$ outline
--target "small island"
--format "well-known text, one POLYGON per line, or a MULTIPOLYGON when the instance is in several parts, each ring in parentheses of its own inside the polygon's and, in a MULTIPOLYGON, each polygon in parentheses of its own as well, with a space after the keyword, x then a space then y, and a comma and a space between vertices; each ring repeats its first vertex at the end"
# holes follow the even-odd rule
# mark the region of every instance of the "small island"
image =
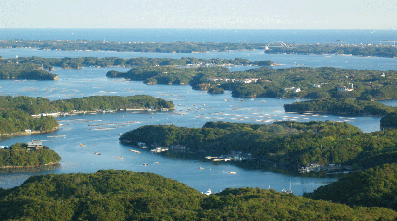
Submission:
POLYGON ((28 144, 24 143, 18 143, 14 144, 9 147, 4 147, 0 148, 0 169, 11 168, 18 168, 31 167, 46 166, 51 165, 58 164, 61 158, 56 152, 43 145, 41 141, 33 140, 32 142, 28 142, 28 144))
MULTIPOLYGON (((318 99, 306 101, 295 102, 291 104, 285 104, 284 108, 286 112, 310 113, 339 115, 352 116, 384 116, 392 112, 397 111, 397 108, 385 105, 378 102, 372 101, 361 100, 340 98, 328 98, 324 99, 318 99)), ((383 122, 386 123, 386 121, 383 122)))
POLYGON ((18 79, 35 80, 57 80, 59 79, 57 75, 56 74, 52 74, 45 70, 42 69, 44 68, 40 65, 32 63, 21 63, 14 61, 14 63, 11 63, 7 61, 1 60, 0 61, 0 80, 14 80, 18 79))

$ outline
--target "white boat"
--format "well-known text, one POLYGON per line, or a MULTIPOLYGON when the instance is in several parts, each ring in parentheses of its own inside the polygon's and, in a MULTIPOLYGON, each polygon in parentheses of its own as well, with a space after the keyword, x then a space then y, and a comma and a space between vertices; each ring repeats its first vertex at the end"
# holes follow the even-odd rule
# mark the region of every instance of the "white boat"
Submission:
POLYGON ((292 194, 291 185, 291 180, 290 183, 290 189, 288 190, 283 189, 282 192, 289 194, 292 194))

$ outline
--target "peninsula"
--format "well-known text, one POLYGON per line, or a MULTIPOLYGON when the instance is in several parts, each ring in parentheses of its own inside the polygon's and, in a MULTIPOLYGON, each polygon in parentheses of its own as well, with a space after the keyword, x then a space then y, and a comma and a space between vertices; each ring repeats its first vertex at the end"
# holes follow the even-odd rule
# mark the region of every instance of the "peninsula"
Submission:
MULTIPOLYGON (((242 123, 208 122, 201 128, 189 128, 170 125, 147 125, 125 133, 119 137, 121 143, 138 146, 139 142, 144 143, 148 146, 159 146, 173 151, 174 155, 179 155, 196 159, 207 159, 217 161, 215 158, 225 161, 237 160, 240 164, 257 168, 277 168, 296 173, 303 172, 302 168, 308 167, 305 172, 312 169, 307 165, 315 164, 320 166, 335 165, 340 165, 339 169, 353 170, 360 168, 370 168, 381 164, 394 162, 395 152, 394 148, 397 144, 397 130, 388 130, 370 133, 364 133, 356 127, 346 123, 328 121, 324 122, 304 122, 285 121, 268 124, 248 124, 242 123), (205 156, 216 156, 211 158, 205 156), (378 159, 382 159, 381 163, 378 159)), ((335 169, 335 167, 326 169, 335 169)))
POLYGON ((66 114, 81 113, 89 111, 95 112, 102 111, 114 111, 143 110, 158 111, 163 110, 163 111, 175 109, 172 101, 167 101, 162 99, 144 95, 138 95, 129 97, 111 96, 94 96, 82 98, 63 99, 52 101, 46 98, 33 98, 24 96, 14 97, 8 96, 4 97, 0 97, 0 135, 10 135, 30 133, 33 131, 38 131, 43 133, 52 131, 58 128, 58 122, 52 117, 66 114))

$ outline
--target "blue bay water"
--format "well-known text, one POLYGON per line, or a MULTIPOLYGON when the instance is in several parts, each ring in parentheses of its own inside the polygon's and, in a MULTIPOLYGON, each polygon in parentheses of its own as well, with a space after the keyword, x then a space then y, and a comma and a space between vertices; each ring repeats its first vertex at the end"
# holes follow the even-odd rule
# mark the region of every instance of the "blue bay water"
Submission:
MULTIPOLYGON (((55 133, 16 137, 1 141, 0 145, 10 145, 17 142, 27 142, 34 139, 43 140, 45 144, 62 156, 61 166, 53 170, 37 172, 25 172, 0 174, 0 187, 9 188, 20 184, 32 174, 94 172, 101 169, 123 169, 138 172, 153 172, 186 184, 204 193, 209 187, 214 192, 218 192, 228 187, 250 187, 271 188, 277 190, 288 189, 291 180, 293 193, 300 195, 305 191, 310 192, 322 185, 335 181, 331 178, 318 178, 296 177, 268 171, 242 169, 229 163, 215 163, 208 161, 196 161, 173 159, 146 151, 139 154, 129 151, 132 147, 121 145, 118 140, 120 134, 147 124, 170 124, 189 127, 202 127, 207 121, 223 121, 267 124, 275 121, 292 120, 303 122, 312 120, 348 122, 366 132, 378 131, 380 118, 366 117, 347 117, 316 115, 301 115, 284 112, 283 105, 297 100, 295 99, 242 99, 232 98, 230 91, 220 95, 210 95, 205 92, 192 90, 190 86, 164 85, 146 85, 141 82, 105 78, 107 70, 129 70, 118 67, 106 68, 92 68, 86 67, 80 70, 65 70, 58 68, 53 72, 61 78, 57 81, 48 81, 0 80, 0 95, 44 97, 52 100, 99 95, 111 95, 126 96, 145 94, 173 101, 177 109, 172 112, 122 112, 91 115, 91 114, 56 118, 62 126, 55 133), (54 135, 65 135, 64 139, 54 135), (123 160, 117 159, 116 156, 122 156, 123 160), (94 155, 98 151, 103 155, 94 155), (79 143, 85 144, 84 149, 79 143), (236 171, 235 175, 228 173, 236 171), (206 168, 200 171, 199 167, 206 168), (145 167, 143 163, 150 164, 145 167)), ((229 52, 215 52, 198 54, 136 53, 121 52, 41 51, 34 49, 0 49, 0 56, 7 58, 36 56, 43 57, 120 57, 124 58, 143 57, 167 57, 174 58, 187 57, 210 58, 245 58, 251 60, 272 60, 282 65, 274 68, 295 67, 299 64, 310 67, 320 67, 324 66, 355 69, 390 70, 397 70, 396 59, 370 57, 338 56, 269 55, 259 51, 229 52)), ((134 41, 129 39, 135 36, 129 30, 123 30, 125 34, 120 34, 119 30, 107 33, 106 37, 100 30, 94 30, 90 33, 86 30, 50 30, 8 30, 0 29, 0 39, 12 38, 35 39, 71 39, 67 33, 72 32, 76 39, 100 40, 105 39, 120 41, 134 41)), ((228 39, 225 33, 232 35, 231 39, 237 42, 243 41, 286 41, 293 38, 284 31, 275 32, 283 37, 274 40, 260 36, 256 30, 244 32, 237 30, 236 34, 225 32, 219 32, 212 35, 201 30, 191 32, 187 30, 185 34, 188 38, 210 41, 228 39)), ((325 31, 307 37, 306 41, 320 41, 325 44, 332 39, 352 39, 360 40, 360 33, 365 36, 370 34, 363 32, 342 33, 338 32, 328 36, 325 31)), ((162 35, 163 41, 175 41, 185 36, 172 35, 172 30, 166 30, 162 35)), ((138 41, 156 41, 155 37, 151 38, 148 34, 157 30, 141 30, 141 34, 135 34, 143 39, 138 41)), ((367 43, 384 40, 389 37, 390 32, 373 38, 366 37, 367 43)), ((232 71, 256 68, 239 66, 231 68, 232 71)), ((304 41, 305 31, 297 31, 300 41, 304 41)), ((388 105, 397 106, 397 101, 381 101, 388 105)))

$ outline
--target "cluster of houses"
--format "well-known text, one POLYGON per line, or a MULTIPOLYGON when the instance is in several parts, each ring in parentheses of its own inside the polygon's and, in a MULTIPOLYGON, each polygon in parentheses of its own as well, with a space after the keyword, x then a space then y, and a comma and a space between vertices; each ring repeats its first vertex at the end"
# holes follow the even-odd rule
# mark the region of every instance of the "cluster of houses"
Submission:
POLYGON ((353 167, 349 166, 343 166, 334 164, 322 165, 321 165, 317 163, 309 163, 299 169, 300 174, 301 173, 306 173, 315 172, 326 171, 329 173, 334 173, 344 171, 351 171, 353 167))
POLYGON ((32 141, 27 143, 27 149, 33 151, 41 149, 43 149, 43 145, 42 141, 36 140, 32 140, 32 141))
POLYGON ((259 79, 260 78, 253 78, 237 79, 221 78, 207 78, 206 80, 210 82, 220 82, 229 83, 227 82, 246 84, 252 83, 256 83, 259 79))
POLYGON ((291 87, 289 88, 284 88, 285 91, 287 91, 291 90, 296 93, 301 92, 301 88, 297 87, 299 88, 291 87))
MULTIPOLYGON (((353 86, 350 82, 349 87, 345 86, 340 86, 336 87, 336 90, 339 92, 350 92, 354 90, 353 86)), ((298 88, 294 87, 289 87, 291 88, 284 88, 285 91, 289 91, 291 90, 296 93, 298 93, 302 91, 301 88, 297 87, 298 88)), ((312 87, 315 88, 321 88, 321 85, 319 84, 313 84, 312 87)))
POLYGON ((354 84, 350 84, 350 86, 349 87, 343 86, 338 86, 337 89, 338 92, 349 92, 354 90, 353 85, 354 84))
POLYGON ((218 157, 207 156, 204 158, 210 160, 215 161, 236 161, 247 160, 252 159, 252 154, 250 153, 244 153, 241 151, 231 151, 231 153, 226 155, 222 155, 218 157))

